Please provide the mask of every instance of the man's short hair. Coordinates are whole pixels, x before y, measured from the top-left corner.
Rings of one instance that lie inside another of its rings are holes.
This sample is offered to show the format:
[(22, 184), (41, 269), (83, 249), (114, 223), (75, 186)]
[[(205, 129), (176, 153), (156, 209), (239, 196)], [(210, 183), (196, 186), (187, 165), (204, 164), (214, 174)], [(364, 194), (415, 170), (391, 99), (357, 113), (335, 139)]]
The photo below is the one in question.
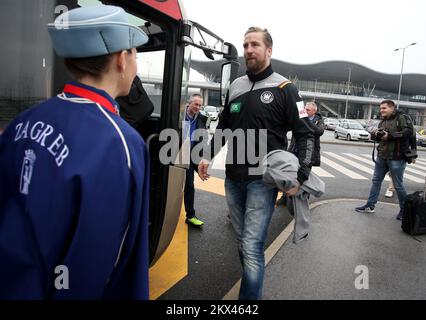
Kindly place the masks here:
[(266, 28), (254, 27), (250, 27), (246, 32), (244, 35), (245, 37), (248, 33), (257, 32), (262, 32), (264, 36), (264, 42), (267, 48), (272, 48), (273, 44), (273, 41), (271, 36), (269, 32)]
[(194, 99), (198, 97), (198, 98), (203, 99), (202, 95), (198, 93), (194, 93), (196, 94), (192, 94), (189, 99), (188, 102), (189, 103), (191, 103)]
[(395, 108), (395, 104), (394, 101), (390, 100), (383, 100), (380, 104), (380, 105), (385, 104), (386, 104), (394, 108)]
[(313, 106), (315, 110), (315, 113), (318, 109), (317, 104), (313, 101), (309, 101), (311, 102), (307, 102), (305, 106), (305, 108), (308, 106)]

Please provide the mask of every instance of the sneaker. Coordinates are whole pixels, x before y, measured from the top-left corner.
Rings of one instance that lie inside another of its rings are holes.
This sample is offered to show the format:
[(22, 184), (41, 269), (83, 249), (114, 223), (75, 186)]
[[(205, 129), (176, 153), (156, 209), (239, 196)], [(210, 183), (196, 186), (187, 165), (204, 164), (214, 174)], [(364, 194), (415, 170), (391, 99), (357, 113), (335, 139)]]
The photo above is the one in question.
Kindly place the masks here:
[(396, 215), (396, 220), (402, 220), (403, 212), (403, 210), (400, 210), (397, 216)]
[(200, 225), (201, 227), (204, 223), (204, 222), (200, 220), (196, 217), (195, 216), (189, 219), (188, 218), (184, 221), (188, 224), (199, 227)]
[(385, 193), (385, 197), (388, 198), (392, 198), (393, 196), (393, 191), (392, 191), (389, 189), (387, 189)]
[(355, 208), (356, 211), (362, 213), (374, 213), (375, 211), (374, 206), (368, 206), (366, 203), (366, 205), (358, 207)]

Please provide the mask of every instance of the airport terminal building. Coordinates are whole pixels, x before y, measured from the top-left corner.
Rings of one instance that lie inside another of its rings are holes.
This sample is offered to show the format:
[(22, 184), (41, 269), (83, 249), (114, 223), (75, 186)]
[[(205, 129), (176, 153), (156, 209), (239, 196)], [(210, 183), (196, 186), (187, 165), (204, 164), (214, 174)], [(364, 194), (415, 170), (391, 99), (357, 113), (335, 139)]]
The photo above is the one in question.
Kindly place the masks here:
[[(281, 74), (293, 82), (298, 88), (303, 99), (307, 101), (311, 100), (316, 102), (322, 115), (328, 117), (359, 119), (375, 119), (379, 117), (379, 103), (385, 99), (391, 99), (397, 104), (400, 75), (381, 73), (355, 63), (344, 61), (330, 61), (313, 64), (298, 65), (272, 59), (273, 70)], [(426, 75), (418, 74), (403, 74), (400, 98), (400, 109), (411, 116), (416, 125), (426, 126)], [(192, 61), (192, 68), (204, 75), (206, 79), (217, 79), (221, 76), (213, 70), (221, 70), (217, 65), (221, 61)], [(246, 71), (244, 59), (239, 57), (240, 65), (239, 76), (244, 75)], [(209, 100), (210, 95), (215, 100), (215, 95), (203, 89), (205, 99)], [(211, 90), (217, 91), (212, 85)]]
[[(330, 61), (306, 65), (293, 64), (278, 60), (272, 58), (272, 65), (275, 71), (289, 79), (297, 86), (304, 101), (315, 101), (322, 115), (326, 117), (357, 119), (377, 119), (379, 115), (379, 103), (385, 99), (392, 99), (397, 104), (400, 75), (381, 73), (355, 63), (344, 61)], [(400, 102), (400, 109), (411, 116), (415, 124), (426, 128), (426, 75), (420, 74), (403, 74)], [(203, 95), (205, 105), (220, 106), (220, 76), (219, 71), (224, 60), (206, 61), (191, 60), (191, 67), (203, 75), (206, 81), (188, 81), (189, 94), (197, 92)], [(0, 97), (0, 131), (14, 117), (29, 106), (45, 99), (36, 98), (23, 101), (16, 101)], [(160, 99), (163, 85), (163, 76), (141, 73), (140, 76), (145, 89), (152, 100)], [(239, 57), (240, 66), (238, 76), (244, 75), (246, 71), (244, 59)], [(24, 96), (47, 97), (53, 94), (32, 94), (28, 93)], [(13, 86), (9, 78), (4, 78), (2, 83), (9, 83), (16, 91), (19, 86)], [(20, 87), (20, 91), (24, 91), (30, 88)], [(40, 91), (46, 92), (46, 88), (39, 87)], [(14, 96), (9, 91), (5, 96)]]

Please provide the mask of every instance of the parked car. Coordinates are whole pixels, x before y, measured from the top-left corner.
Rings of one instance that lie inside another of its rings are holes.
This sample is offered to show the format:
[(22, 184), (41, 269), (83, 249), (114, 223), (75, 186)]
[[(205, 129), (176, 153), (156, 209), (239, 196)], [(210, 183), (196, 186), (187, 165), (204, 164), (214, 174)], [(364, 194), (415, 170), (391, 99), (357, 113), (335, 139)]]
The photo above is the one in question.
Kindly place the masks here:
[(420, 146), (425, 147), (426, 145), (426, 136), (419, 134), (419, 132), (416, 132), (416, 142), (418, 146)]
[(367, 120), (365, 119), (356, 119), (357, 122), (361, 124), (364, 129), (367, 127)]
[(382, 120), (378, 120), (374, 119), (376, 120), (371, 120), (367, 121), (367, 125), (364, 129), (371, 135), (371, 133), (377, 129), (379, 124), (381, 121)]
[(363, 127), (360, 123), (354, 120), (348, 120), (344, 121), (341, 121), (337, 126), (334, 133), (335, 139), (339, 139), (340, 137), (345, 138), (349, 141), (353, 140), (368, 141), (370, 140), (370, 135)]
[(336, 127), (339, 121), (335, 118), (326, 118), (324, 121), (324, 128), (327, 130), (335, 130)]
[(204, 106), (204, 107), (200, 112), (204, 115), (210, 118), (211, 118), (212, 121), (216, 121), (218, 118), (219, 113), (217, 107), (213, 106)]
[(203, 108), (201, 109), (200, 109), (199, 113), (207, 117), (206, 126), (207, 129), (210, 129), (210, 125), (212, 120), (210, 116), (206, 113), (206, 112)]
[(426, 138), (426, 129), (422, 129), (417, 132), (422, 136), (425, 136)]

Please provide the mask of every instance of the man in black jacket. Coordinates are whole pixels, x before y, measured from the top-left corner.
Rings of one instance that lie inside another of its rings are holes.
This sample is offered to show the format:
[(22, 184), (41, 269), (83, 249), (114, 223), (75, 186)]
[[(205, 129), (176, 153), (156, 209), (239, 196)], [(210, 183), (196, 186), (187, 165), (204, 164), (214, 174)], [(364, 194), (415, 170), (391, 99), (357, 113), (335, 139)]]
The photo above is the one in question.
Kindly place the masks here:
[[(305, 109), (308, 116), (302, 119), (312, 128), (314, 132), (315, 140), (314, 147), (312, 157), (312, 166), (320, 166), (321, 161), (320, 160), (321, 157), (320, 152), (320, 138), (324, 133), (324, 122), (322, 117), (320, 113), (317, 113), (318, 108), (315, 102), (306, 102)], [(296, 140), (293, 136), (288, 151), (296, 155), (296, 157), (298, 153), (297, 151)], [(276, 203), (277, 206), (286, 205), (286, 196), (284, 193), (282, 196)]]
[[(184, 133), (184, 139), (189, 135), (191, 146), (191, 152), (200, 141), (195, 141), (197, 140), (194, 136), (195, 130), (202, 129), (206, 129), (206, 125), (208, 118), (200, 113), (200, 109), (203, 104), (203, 97), (199, 94), (193, 94), (190, 98), (185, 111), (185, 125), (187, 130)], [(202, 226), (205, 223), (195, 216), (194, 202), (195, 191), (194, 186), (194, 173), (197, 169), (197, 165), (193, 163), (191, 158), (189, 168), (186, 172), (186, 177), (184, 193), (184, 200), (186, 215), (186, 222), (190, 225), (198, 227)]]
[(315, 140), (315, 145), (314, 152), (312, 158), (312, 166), (320, 166), (320, 138), (324, 133), (324, 121), (320, 113), (317, 113), (317, 106), (315, 102), (309, 102), (305, 104), (305, 109), (309, 117), (307, 117), (312, 125), (312, 129), (314, 130)]
[[(312, 129), (302, 118), (307, 116), (303, 102), (296, 87), (289, 80), (274, 72), (271, 65), (272, 45), (272, 37), (266, 29), (251, 27), (246, 32), (243, 43), (247, 74), (235, 80), (231, 85), (226, 105), (219, 117), (219, 124), (210, 145), (210, 155), (205, 155), (199, 166), (198, 174), (203, 181), (209, 178), (207, 171), (209, 162), (219, 151), (228, 139), (228, 152), (226, 166), (225, 190), (231, 221), (239, 244), (238, 248), (243, 270), (239, 298), (243, 300), (260, 299), (262, 294), (265, 261), (264, 246), (268, 228), (272, 215), (278, 189), (267, 186), (263, 183), (263, 172), (256, 169), (260, 167), (252, 155), (260, 155), (260, 162), (269, 151), (287, 148), (286, 133), (291, 130), (295, 136), (300, 167), (297, 173), (297, 184), (285, 193), (289, 196), (295, 195), (304, 181), (308, 179), (311, 168), (311, 157), (314, 145), (314, 134)], [(227, 136), (225, 132), (232, 133)]]
[[(305, 109), (308, 116), (302, 120), (305, 121), (309, 124), (314, 131), (315, 139), (315, 144), (314, 151), (312, 157), (312, 166), (320, 166), (321, 161), (320, 160), (320, 138), (324, 133), (324, 121), (320, 113), (317, 113), (317, 106), (315, 102), (306, 102)], [(294, 137), (292, 138), (290, 146), (289, 151), (297, 155), (297, 150)]]

